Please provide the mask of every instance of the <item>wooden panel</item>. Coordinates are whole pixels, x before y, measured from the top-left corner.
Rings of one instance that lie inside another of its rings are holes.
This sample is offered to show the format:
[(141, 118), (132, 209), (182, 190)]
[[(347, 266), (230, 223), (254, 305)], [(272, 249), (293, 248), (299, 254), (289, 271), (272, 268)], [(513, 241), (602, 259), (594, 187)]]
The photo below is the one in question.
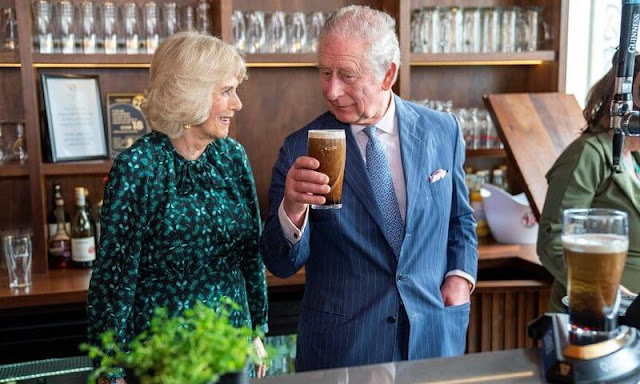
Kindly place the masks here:
[(527, 336), (527, 324), (532, 320), (545, 313), (549, 295), (549, 284), (541, 281), (480, 281), (475, 291), (472, 295), (472, 307), (469, 327), (467, 335), (467, 353), (471, 353), (529, 347), (535, 346), (535, 342)]
[(25, 166), (17, 164), (2, 164), (0, 167), (0, 177), (13, 177), (28, 176), (28, 168)]
[(326, 110), (321, 93), (317, 70), (308, 68), (288, 69), (254, 69), (249, 72), (249, 79), (241, 85), (238, 92), (245, 107), (237, 115), (236, 121), (237, 137), (247, 151), (255, 177), (262, 215), (265, 217), (268, 211), (268, 190), (271, 180), (272, 169), (285, 137), (307, 124)]
[(549, 3), (542, 0), (411, 0), (411, 8), (415, 8), (423, 6), (450, 6), (473, 7), (484, 7), (507, 6), (519, 5), (520, 6), (541, 5)]
[(555, 51), (533, 51), (531, 52), (507, 52), (485, 53), (412, 53), (410, 57), (411, 66), (432, 65), (459, 65), (463, 66), (484, 64), (485, 65), (523, 65), (538, 64), (542, 61), (551, 61), (555, 59)]
[(42, 166), (43, 173), (48, 176), (59, 175), (107, 175), (109, 172), (112, 165), (112, 160), (96, 160), (94, 161), (68, 162), (66, 163), (44, 163)]
[[(412, 81), (411, 92), (411, 99), (420, 99), (453, 100), (454, 107), (483, 107), (482, 96), (487, 93), (528, 92), (530, 88), (529, 78), (534, 75), (536, 66), (490, 66), (464, 67), (450, 66), (452, 67), (411, 67), (411, 74)], [(546, 89), (551, 92), (554, 89)]]
[(10, 120), (14, 121), (19, 120), (24, 120), (24, 110), (22, 101), (22, 87), (18, 86), (20, 83), (20, 70), (17, 68), (0, 68), (0, 88), (3, 92), (0, 92), (0, 120)]
[(485, 101), (495, 123), (502, 141), (505, 145), (508, 157), (513, 160), (516, 166), (511, 168), (512, 172), (516, 172), (524, 182), (525, 191), (530, 201), (534, 214), (538, 217), (543, 206), (547, 188), (546, 173), (566, 146), (578, 137), (582, 129), (586, 124), (579, 106), (573, 96), (559, 93), (522, 93), (518, 94), (494, 94), (486, 96)]
[(29, 180), (25, 177), (15, 178), (0, 178), (0, 202), (3, 202), (0, 206), (0, 233), (15, 233), (22, 232), (31, 233), (31, 220)]

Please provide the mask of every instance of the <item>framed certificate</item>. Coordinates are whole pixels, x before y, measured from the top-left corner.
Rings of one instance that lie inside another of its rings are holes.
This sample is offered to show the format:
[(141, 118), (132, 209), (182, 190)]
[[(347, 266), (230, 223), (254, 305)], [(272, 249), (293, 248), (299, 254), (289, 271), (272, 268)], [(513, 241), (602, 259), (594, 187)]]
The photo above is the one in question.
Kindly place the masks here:
[(92, 75), (73, 75), (41, 74), (41, 82), (46, 116), (47, 136), (50, 152), (50, 158), (52, 162), (97, 159), (104, 159), (108, 157), (105, 127), (102, 112), (98, 76)]
[(143, 93), (106, 93), (107, 107), (108, 135), (110, 153), (110, 157), (114, 158), (123, 151), (129, 147), (139, 138), (149, 132), (149, 125), (140, 107), (145, 98)]

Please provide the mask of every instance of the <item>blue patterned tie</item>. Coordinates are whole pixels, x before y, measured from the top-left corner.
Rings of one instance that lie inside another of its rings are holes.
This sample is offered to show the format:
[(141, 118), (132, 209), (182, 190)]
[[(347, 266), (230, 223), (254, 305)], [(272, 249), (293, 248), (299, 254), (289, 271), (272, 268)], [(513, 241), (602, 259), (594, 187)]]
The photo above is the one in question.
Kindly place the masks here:
[(388, 162), (383, 148), (375, 133), (377, 128), (374, 126), (370, 125), (364, 128), (364, 132), (369, 138), (366, 148), (366, 166), (369, 177), (376, 201), (380, 209), (387, 232), (388, 238), (396, 256), (399, 256), (404, 236), (404, 228)]

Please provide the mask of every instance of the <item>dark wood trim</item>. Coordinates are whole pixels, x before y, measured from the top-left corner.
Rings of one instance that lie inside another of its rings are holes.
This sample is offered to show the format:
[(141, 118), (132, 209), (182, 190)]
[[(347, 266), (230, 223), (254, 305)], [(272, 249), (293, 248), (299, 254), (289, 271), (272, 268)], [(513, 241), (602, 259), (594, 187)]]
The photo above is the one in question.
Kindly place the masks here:
[(20, 177), (29, 175), (29, 170), (28, 166), (16, 164), (7, 164), (3, 165), (0, 165), (0, 177)]
[(317, 57), (315, 53), (290, 54), (284, 53), (259, 53), (257, 54), (246, 54), (245, 58), (249, 66), (255, 66), (262, 63), (267, 64), (280, 64), (283, 66), (291, 65), (289, 66), (316, 66), (317, 61)]
[[(20, 50), (22, 98), (23, 98), (25, 127), (25, 136), (29, 152), (28, 170), (29, 174), (29, 186), (31, 198), (32, 232), (33, 239), (32, 250), (34, 255), (46, 255), (46, 197), (44, 180), (41, 173), (42, 157), (37, 90), (38, 90), (35, 73), (32, 64), (31, 36), (32, 32), (31, 1), (20, 1), (15, 4), (18, 27), (18, 33)], [(46, 257), (34, 257), (32, 263), (33, 272), (40, 273), (47, 271), (47, 262)]]
[(94, 161), (73, 162), (63, 163), (43, 163), (42, 166), (43, 174), (47, 176), (58, 175), (104, 175), (108, 174), (112, 165), (112, 160), (96, 160)]
[(151, 62), (152, 55), (144, 54), (135, 54), (131, 55), (123, 54), (115, 54), (111, 55), (107, 54), (49, 54), (33, 53), (33, 65), (37, 67), (46, 66), (50, 67), (58, 65), (64, 67), (74, 66), (79, 67), (85, 66), (90, 67), (98, 65), (116, 65), (131, 66), (139, 64), (148, 66)]
[(506, 157), (506, 151), (502, 148), (492, 148), (488, 149), (466, 149), (466, 158), (479, 157)]
[(5, 64), (20, 64), (20, 60), (19, 53), (16, 49), (16, 51), (4, 51), (0, 52), (0, 65)]

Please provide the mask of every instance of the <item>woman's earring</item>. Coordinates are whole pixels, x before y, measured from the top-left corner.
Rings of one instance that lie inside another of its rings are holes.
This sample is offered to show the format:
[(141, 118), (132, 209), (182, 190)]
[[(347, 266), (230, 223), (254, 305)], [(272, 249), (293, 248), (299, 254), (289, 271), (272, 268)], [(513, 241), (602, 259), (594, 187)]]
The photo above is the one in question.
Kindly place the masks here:
[(191, 129), (192, 125), (190, 124), (183, 124), (183, 128), (188, 130)]

